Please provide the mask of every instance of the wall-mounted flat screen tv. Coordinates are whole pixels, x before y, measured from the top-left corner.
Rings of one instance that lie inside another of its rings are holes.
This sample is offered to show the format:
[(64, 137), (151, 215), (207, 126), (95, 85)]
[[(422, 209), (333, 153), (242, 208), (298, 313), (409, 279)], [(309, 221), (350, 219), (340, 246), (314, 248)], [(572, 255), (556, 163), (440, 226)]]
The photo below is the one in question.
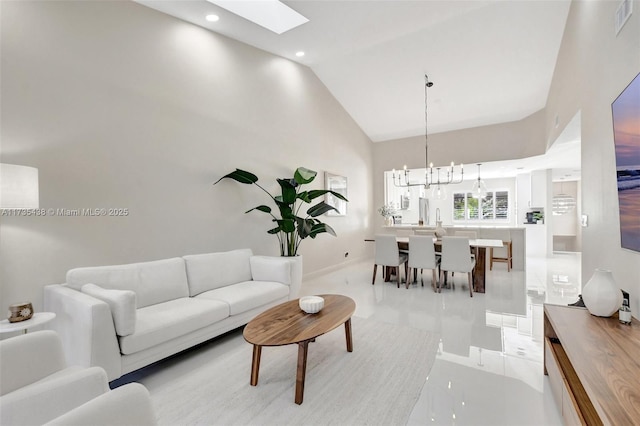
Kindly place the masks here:
[(616, 159), (617, 181), (619, 205), (621, 242), (622, 247), (640, 252), (640, 73), (632, 81), (612, 103), (613, 125)]

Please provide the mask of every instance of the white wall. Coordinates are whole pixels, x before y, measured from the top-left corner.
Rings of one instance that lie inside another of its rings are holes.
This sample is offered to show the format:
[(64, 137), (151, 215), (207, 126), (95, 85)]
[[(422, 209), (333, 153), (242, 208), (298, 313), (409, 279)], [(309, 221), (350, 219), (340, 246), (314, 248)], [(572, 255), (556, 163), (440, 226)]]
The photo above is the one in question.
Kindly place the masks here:
[[(611, 269), (619, 286), (631, 293), (631, 308), (636, 318), (640, 312), (640, 253), (621, 248), (611, 104), (619, 94), (640, 71), (640, 1), (633, 1), (633, 13), (618, 35), (615, 34), (614, 17), (620, 1), (573, 1), (571, 7), (546, 107), (546, 121), (550, 141), (555, 140), (576, 113), (581, 110), (581, 154), (582, 158), (581, 213), (588, 215), (589, 225), (582, 229), (582, 275), (583, 285), (591, 276), (596, 268)], [(554, 126), (556, 115), (561, 125)]]
[(93, 1), (1, 2), (2, 162), (35, 166), (40, 172), (40, 206), (44, 208), (128, 208), (128, 217), (2, 217), (0, 232), (1, 274), (0, 308), (6, 312), (8, 304), (29, 300), (40, 310), (43, 285), (64, 281), (67, 269), (82, 266), (136, 262), (188, 254), (248, 247), (261, 254), (277, 254), (277, 239), (265, 232), (272, 226), (266, 215), (242, 212), (268, 201), (259, 189), (227, 181), (212, 187), (213, 182), (236, 167), (254, 171), (269, 190), (276, 190), (276, 177), (291, 176), (295, 167), (304, 166), (322, 172), (315, 187), (322, 188), (324, 170), (348, 177), (349, 214), (345, 217), (328, 217), (323, 219), (337, 230), (337, 239), (325, 234), (301, 244), (306, 274), (344, 263), (344, 252), (349, 252), (349, 260), (368, 256), (363, 239), (369, 232), (372, 204), (372, 143), (309, 69), (131, 2)]

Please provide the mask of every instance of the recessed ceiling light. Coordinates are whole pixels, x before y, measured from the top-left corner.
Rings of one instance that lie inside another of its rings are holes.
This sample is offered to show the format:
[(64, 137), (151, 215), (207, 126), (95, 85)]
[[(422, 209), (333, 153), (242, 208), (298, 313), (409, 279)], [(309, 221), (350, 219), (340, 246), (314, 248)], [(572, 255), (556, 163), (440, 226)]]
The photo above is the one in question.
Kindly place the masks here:
[(281, 34), (289, 30), (310, 21), (308, 19), (285, 4), (277, 0), (244, 1), (230, 0), (207, 0), (210, 2), (254, 23), (270, 30), (277, 34)]
[(294, 54), (298, 57), (303, 57), (305, 54), (305, 52), (303, 51), (299, 51)]
[(208, 14), (210, 15), (206, 15), (205, 19), (210, 22), (215, 22), (219, 21), (219, 16), (214, 14)]

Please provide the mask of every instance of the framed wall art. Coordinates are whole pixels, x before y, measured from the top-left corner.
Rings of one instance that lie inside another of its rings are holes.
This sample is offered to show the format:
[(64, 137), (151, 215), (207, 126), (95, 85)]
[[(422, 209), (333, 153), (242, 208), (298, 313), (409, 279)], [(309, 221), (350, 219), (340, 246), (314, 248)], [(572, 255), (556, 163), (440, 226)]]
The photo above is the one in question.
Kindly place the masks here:
[[(325, 189), (336, 192), (347, 198), (347, 177), (338, 175), (326, 172), (325, 171)], [(325, 194), (325, 202), (338, 210), (332, 210), (326, 213), (329, 216), (346, 216), (347, 212), (347, 202), (341, 200), (330, 193)]]
[(621, 244), (623, 248), (640, 252), (640, 104), (640, 74), (638, 74), (616, 99), (612, 104), (613, 124), (616, 159), (616, 174), (618, 190)]

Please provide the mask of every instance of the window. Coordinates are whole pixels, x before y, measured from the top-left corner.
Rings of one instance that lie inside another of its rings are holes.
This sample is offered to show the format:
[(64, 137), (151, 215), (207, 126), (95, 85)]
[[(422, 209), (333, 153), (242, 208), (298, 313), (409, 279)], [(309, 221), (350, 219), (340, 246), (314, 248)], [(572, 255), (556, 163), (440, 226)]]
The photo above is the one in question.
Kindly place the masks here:
[(509, 195), (508, 191), (489, 191), (485, 197), (481, 198), (474, 198), (472, 193), (454, 193), (453, 198), (453, 221), (474, 220), (508, 220), (509, 204)]

